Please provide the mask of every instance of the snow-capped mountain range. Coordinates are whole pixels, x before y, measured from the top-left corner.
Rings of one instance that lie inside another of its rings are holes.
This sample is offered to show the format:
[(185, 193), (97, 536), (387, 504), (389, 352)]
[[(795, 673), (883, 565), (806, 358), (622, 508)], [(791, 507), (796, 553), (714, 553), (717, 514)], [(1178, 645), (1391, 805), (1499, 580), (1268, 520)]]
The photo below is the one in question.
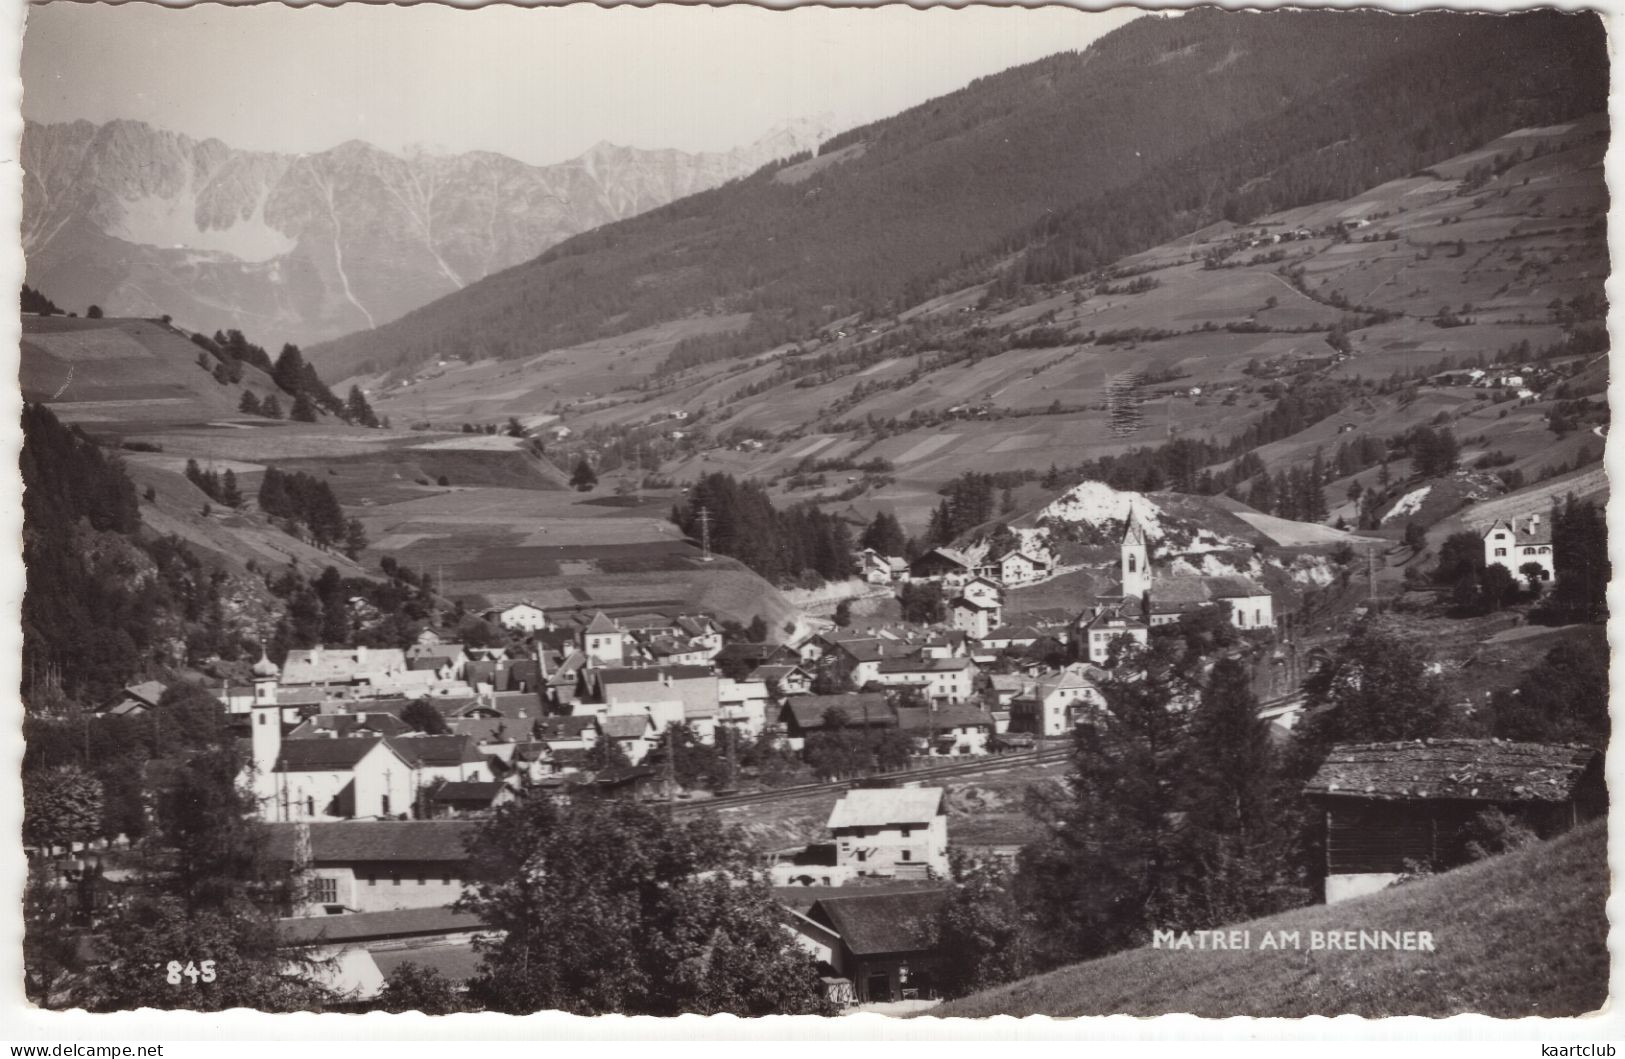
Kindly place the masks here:
[(811, 119), (782, 125), (749, 145), (725, 152), (693, 153), (598, 144), (576, 160), (536, 167), (490, 151), (450, 155), (390, 152), (356, 140), (319, 153), (297, 155), (239, 150), (216, 139), (199, 140), (134, 121), (25, 124), (21, 153), (25, 172), (23, 229), (28, 281), (67, 310), (98, 304), (110, 315), (172, 316), (178, 322), (202, 330), (238, 327), (260, 344), (309, 343), (384, 323), (476, 280), (522, 262), (572, 235), (640, 213), (754, 171), (766, 163), (814, 148), (831, 132), (827, 120)]

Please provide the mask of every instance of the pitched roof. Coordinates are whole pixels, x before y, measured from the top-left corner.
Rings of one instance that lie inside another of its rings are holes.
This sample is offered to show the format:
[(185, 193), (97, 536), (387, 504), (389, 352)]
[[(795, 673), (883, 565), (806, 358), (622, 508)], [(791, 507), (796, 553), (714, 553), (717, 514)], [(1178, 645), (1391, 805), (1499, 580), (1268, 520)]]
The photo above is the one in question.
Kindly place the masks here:
[(831, 830), (847, 827), (866, 827), (896, 824), (928, 824), (943, 808), (944, 791), (939, 787), (912, 787), (908, 788), (857, 788), (846, 792), (833, 808), (827, 825)]
[(1215, 599), (1240, 598), (1268, 595), (1267, 591), (1251, 579), (1240, 576), (1209, 576), (1204, 579), (1211, 597)]
[(495, 781), (452, 781), (441, 785), (432, 792), (431, 801), (444, 803), (461, 802), (477, 802), (483, 805), (489, 805), (504, 789), (503, 784)]
[(809, 918), (829, 924), (839, 934), (845, 947), (856, 956), (928, 951), (934, 944), (936, 917), (947, 897), (946, 889), (923, 889), (905, 892), (844, 895), (820, 898), (808, 912)]
[(445, 767), (469, 763), (484, 763), (484, 757), (477, 749), (473, 740), (466, 735), (453, 734), (432, 736), (424, 735), (403, 736), (392, 739), (392, 743), (404, 758), (420, 767)]
[(528, 721), (503, 717), (487, 718), (461, 718), (450, 722), (452, 734), (467, 737), (477, 744), (490, 743), (510, 743), (529, 739), (532, 729)]
[(342, 738), (368, 733), (383, 735), (397, 735), (410, 730), (408, 726), (391, 713), (379, 711), (370, 713), (351, 713), (316, 715), (308, 718), (286, 735), (285, 739), (291, 740), (315, 738), (327, 738), (321, 733), (332, 732)]
[(793, 911), (804, 914), (820, 899), (853, 896), (872, 896), (878, 894), (911, 893), (925, 891), (935, 892), (942, 889), (942, 883), (913, 880), (882, 880), (865, 878), (859, 883), (842, 886), (813, 885), (809, 886), (771, 886), (774, 898), (782, 905)]
[(600, 723), (604, 736), (611, 739), (627, 739), (643, 737), (653, 728), (653, 722), (648, 714), (630, 714), (608, 715), (601, 719)]
[(993, 727), (993, 718), (979, 707), (968, 704), (950, 704), (935, 709), (923, 707), (901, 708), (897, 711), (899, 727), (902, 731), (915, 733), (935, 731), (959, 727)]
[(375, 679), (406, 668), (404, 652), (394, 648), (349, 648), (319, 647), (310, 649), (296, 649), (289, 652), (282, 667), (281, 684), (288, 685)]
[(599, 719), (591, 714), (575, 716), (548, 717), (541, 720), (541, 737), (545, 740), (557, 740), (580, 739), (585, 731), (599, 726)]
[(661, 665), (637, 667), (606, 667), (598, 670), (599, 680), (606, 685), (619, 685), (640, 683), (661, 682), (663, 677), (669, 677), (673, 682), (708, 678), (714, 675), (709, 667), (700, 665)]
[(122, 690), (124, 694), (154, 707), (166, 690), (165, 684), (157, 681), (148, 681), (129, 686)]
[(319, 863), (380, 862), (460, 862), (468, 859), (465, 843), (481, 825), (475, 821), (442, 820), (438, 821), (345, 821), (308, 824), (274, 823), (265, 825), (269, 832), (267, 854), (271, 859), (288, 862), (293, 860), (297, 841), (296, 832), (302, 825), (308, 828), (312, 861)]
[(882, 662), (879, 667), (879, 673), (924, 672), (955, 672), (972, 667), (974, 664), (970, 659), (962, 657), (950, 657), (948, 658), (895, 658)]
[(607, 634), (619, 632), (619, 627), (600, 609), (585, 628), (585, 632), (589, 634)]
[(1550, 545), (1552, 541), (1551, 522), (1533, 515), (1532, 520), (1525, 520), (1521, 525), (1516, 521), (1501, 520), (1494, 523), (1481, 535), (1486, 538), (1497, 529), (1511, 529), (1514, 535), (1514, 542), (1518, 545)]
[(832, 709), (837, 709), (844, 713), (848, 726), (891, 727), (897, 724), (895, 712), (882, 692), (859, 692), (833, 695), (797, 695), (786, 700), (784, 711), (801, 730), (818, 730), (823, 728), (825, 714)]
[(1126, 521), (1122, 543), (1129, 545), (1144, 545), (1146, 541), (1145, 531), (1139, 520), (1137, 512), (1131, 503), (1128, 517)]
[(1385, 800), (1445, 799), (1490, 802), (1563, 802), (1572, 797), (1582, 776), (1600, 755), (1589, 747), (1473, 739), (1437, 739), (1407, 742), (1335, 745), (1304, 791), (1309, 795)]
[(348, 738), (314, 738), (283, 741), (273, 772), (328, 771), (349, 771), (378, 745), (388, 741), (384, 736), (359, 736)]
[(422, 945), (403, 948), (376, 949), (370, 953), (380, 972), (386, 979), (402, 964), (410, 962), (427, 969), (435, 970), (454, 983), (460, 984), (477, 976), (483, 961), (483, 955), (475, 949), (471, 942), (446, 945)]
[(475, 913), (455, 911), (445, 907), (429, 907), (325, 916), (294, 917), (279, 919), (276, 926), (279, 939), (284, 945), (301, 945), (315, 943), (352, 942), (470, 932), (481, 928), (484, 924)]

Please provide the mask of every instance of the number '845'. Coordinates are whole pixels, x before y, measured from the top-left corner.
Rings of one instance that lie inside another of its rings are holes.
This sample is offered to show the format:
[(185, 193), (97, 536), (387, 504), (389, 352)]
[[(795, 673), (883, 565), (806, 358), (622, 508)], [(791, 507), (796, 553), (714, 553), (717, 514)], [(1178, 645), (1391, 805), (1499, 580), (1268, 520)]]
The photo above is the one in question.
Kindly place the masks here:
[(200, 983), (213, 983), (216, 979), (215, 961), (211, 959), (196, 963), (189, 961), (183, 965), (178, 961), (169, 961), (167, 965), (167, 982), (172, 985), (180, 985), (184, 978), (195, 984)]

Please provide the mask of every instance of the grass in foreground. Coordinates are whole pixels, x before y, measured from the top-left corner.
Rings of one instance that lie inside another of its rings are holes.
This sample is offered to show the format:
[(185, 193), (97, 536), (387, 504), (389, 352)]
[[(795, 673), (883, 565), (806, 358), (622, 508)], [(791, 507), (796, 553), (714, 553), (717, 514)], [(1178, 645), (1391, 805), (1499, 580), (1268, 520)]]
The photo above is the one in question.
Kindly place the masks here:
[[(1303, 909), (1237, 926), (1251, 931), (1254, 948), (1246, 951), (1136, 950), (1068, 967), (944, 1004), (928, 1013), (937, 1017), (1194, 1013), (1201, 1016), (1416, 1015), (1439, 1017), (1471, 1011), (1498, 1017), (1578, 1015), (1601, 1008), (1608, 994), (1606, 823), (1599, 820), (1551, 842), (1351, 902)], [(1363, 930), (1431, 930), (1437, 951), (1309, 951), (1310, 932)], [(1303, 951), (1261, 951), (1257, 947), (1265, 931), (1301, 931)]]

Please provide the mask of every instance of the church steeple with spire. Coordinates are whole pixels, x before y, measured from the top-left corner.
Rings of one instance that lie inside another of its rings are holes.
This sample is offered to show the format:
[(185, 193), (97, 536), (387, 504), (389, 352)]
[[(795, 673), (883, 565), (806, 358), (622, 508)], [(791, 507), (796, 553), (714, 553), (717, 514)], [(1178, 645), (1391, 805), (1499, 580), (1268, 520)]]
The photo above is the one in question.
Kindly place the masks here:
[(1149, 592), (1151, 585), (1151, 573), (1145, 532), (1131, 504), (1120, 549), (1121, 579), (1123, 597), (1131, 599), (1141, 599)]

